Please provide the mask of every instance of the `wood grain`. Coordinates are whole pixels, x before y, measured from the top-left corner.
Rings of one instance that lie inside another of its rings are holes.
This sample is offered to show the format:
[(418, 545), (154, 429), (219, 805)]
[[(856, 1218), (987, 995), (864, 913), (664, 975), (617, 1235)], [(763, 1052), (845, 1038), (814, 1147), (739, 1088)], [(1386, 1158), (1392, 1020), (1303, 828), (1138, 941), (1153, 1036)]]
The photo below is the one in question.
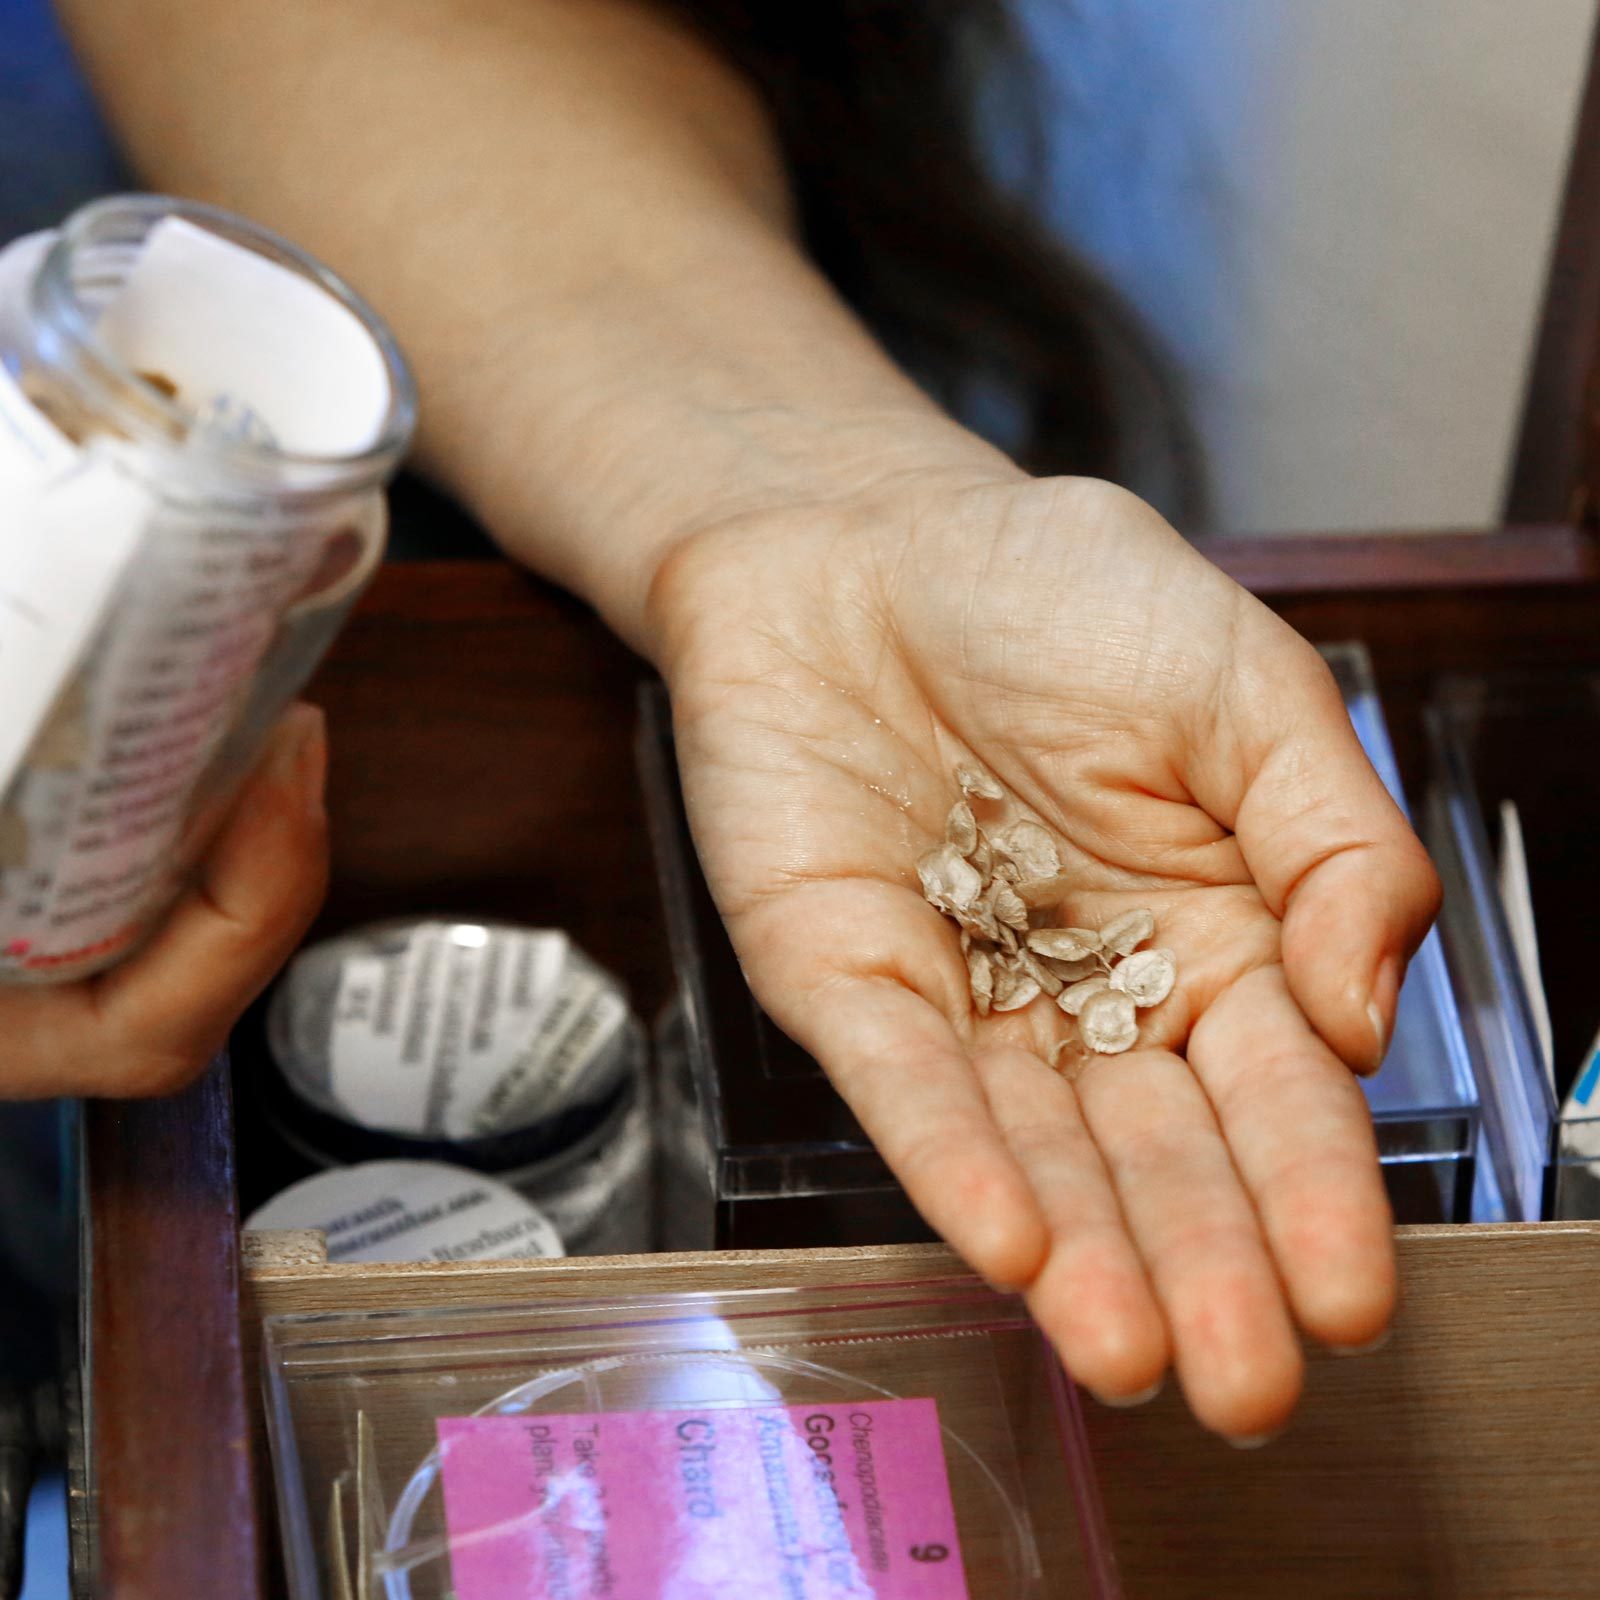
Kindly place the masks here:
[[(1404, 1305), (1390, 1345), (1359, 1359), (1312, 1353), (1306, 1398), (1286, 1438), (1259, 1452), (1239, 1452), (1199, 1432), (1175, 1391), (1137, 1412), (1089, 1407), (1089, 1428), (1111, 1531), (1129, 1600), (1212, 1600), (1223, 1593), (1244, 1600), (1449, 1597), (1453, 1600), (1576, 1600), (1593, 1594), (1599, 1542), (1587, 1531), (1600, 1422), (1600, 1370), (1592, 1360), (1594, 1312), (1600, 1304), (1600, 1224), (1399, 1230)], [(293, 1258), (275, 1262), (269, 1248), (250, 1276), (250, 1296), (259, 1314), (517, 1304), (672, 1290), (906, 1282), (962, 1274), (953, 1256), (933, 1246), (458, 1265), (441, 1268), (307, 1266), (303, 1239)]]
[(158, 1600), (184, 1595), (250, 1600), (260, 1592), (262, 1551), (251, 1445), (252, 1392), (247, 1391), (239, 1311), (238, 1219), (233, 1202), (231, 1112), (226, 1064), (219, 1062), (189, 1091), (168, 1100), (87, 1105), (84, 1123), (88, 1213), (85, 1325), (89, 1476), (97, 1545), (94, 1593), (122, 1600)]
[(1600, 544), (1589, 531), (1565, 523), (1519, 525), (1493, 531), (1379, 532), (1353, 534), (1237, 536), (1207, 540), (1199, 548), (1247, 589), (1270, 600), (1319, 594), (1365, 597), (1408, 591), (1515, 589), (1600, 582)]
[(385, 567), (308, 692), (328, 713), (332, 759), (328, 790), (336, 874), (319, 933), (390, 915), (444, 910), (568, 928), (585, 948), (628, 981), (645, 1014), (666, 994), (667, 972), (632, 746), (637, 689), (647, 669), (571, 598), (499, 562), (444, 562)]

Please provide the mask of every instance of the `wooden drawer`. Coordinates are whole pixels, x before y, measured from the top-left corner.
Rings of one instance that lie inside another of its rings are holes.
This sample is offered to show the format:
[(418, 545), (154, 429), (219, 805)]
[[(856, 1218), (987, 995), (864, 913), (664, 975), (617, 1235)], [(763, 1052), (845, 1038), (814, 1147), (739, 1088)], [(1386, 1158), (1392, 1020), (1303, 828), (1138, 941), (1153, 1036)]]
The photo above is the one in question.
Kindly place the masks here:
[[(1198, 1433), (1174, 1392), (1139, 1412), (1089, 1411), (1107, 1511), (1130, 1596), (1321, 1595), (1591, 1595), (1600, 1539), (1586, 1513), (1600, 1438), (1600, 1375), (1589, 1357), (1600, 1300), (1600, 1225), (1402, 1230), (1405, 1305), (1393, 1344), (1365, 1360), (1313, 1357), (1306, 1405), (1280, 1446), (1242, 1455)], [(87, 1495), (104, 1593), (252, 1597), (263, 1593), (268, 1540), (251, 1368), (260, 1315), (272, 1312), (623, 1292), (634, 1288), (903, 1278), (956, 1270), (940, 1249), (909, 1247), (426, 1267), (331, 1267), (303, 1249), (240, 1264), (234, 1182), (236, 1153), (227, 1080), (221, 1067), (187, 1095), (160, 1104), (90, 1107), (85, 1124)], [(668, 973), (630, 748), (638, 665), (578, 607), (498, 563), (388, 569), (316, 685), (331, 722), (337, 879), (324, 927), (439, 906), (558, 922), (628, 979), (647, 1014), (668, 994)], [(1315, 640), (1362, 637), (1370, 644), (1402, 763), (1413, 781), (1420, 771), (1419, 708), (1437, 672), (1494, 665), (1600, 664), (1600, 558), (1587, 534), (1553, 527), (1514, 534), (1243, 542), (1211, 552)]]
[[(1087, 1420), (1112, 1537), (1128, 1596), (1211, 1599), (1219, 1594), (1320, 1597), (1590, 1596), (1599, 1540), (1584, 1535), (1600, 1426), (1600, 1379), (1592, 1359), (1594, 1319), (1600, 1307), (1600, 1228), (1592, 1225), (1404, 1229), (1399, 1236), (1406, 1303), (1389, 1346), (1362, 1359), (1313, 1353), (1305, 1402), (1284, 1439), (1262, 1451), (1238, 1452), (1199, 1431), (1172, 1389), (1146, 1408), (1116, 1413), (1087, 1402)], [(959, 1262), (936, 1245), (425, 1266), (326, 1266), (293, 1235), (263, 1235), (248, 1276), (247, 1319), (287, 1312), (505, 1305), (536, 1298), (601, 1298), (636, 1292), (918, 1281), (961, 1272)], [(1040, 1411), (1034, 1448), (1048, 1450), (1053, 1418)]]

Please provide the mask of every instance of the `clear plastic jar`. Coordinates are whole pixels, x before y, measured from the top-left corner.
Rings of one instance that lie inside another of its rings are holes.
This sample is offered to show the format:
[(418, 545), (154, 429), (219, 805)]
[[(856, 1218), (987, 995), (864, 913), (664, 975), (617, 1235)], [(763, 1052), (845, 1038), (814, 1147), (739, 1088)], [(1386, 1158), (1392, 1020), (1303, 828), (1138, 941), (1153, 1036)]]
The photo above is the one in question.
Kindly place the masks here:
[[(415, 421), (415, 387), (392, 337), (374, 313), (320, 264), (266, 230), (212, 208), (152, 196), (103, 200), (72, 216), (58, 232), (20, 240), (0, 254), (0, 598), (31, 583), (58, 605), (24, 655), (43, 663), (49, 701), (5, 659), (30, 609), (13, 605), (12, 634), (0, 630), (0, 981), (59, 981), (98, 971), (131, 952), (176, 897), (278, 714), (304, 684), (380, 559), (387, 527), (383, 491), (409, 444)], [(14, 759), (3, 755), (7, 731), (20, 742)], [(54, 551), (75, 552), (77, 568), (65, 569)]]

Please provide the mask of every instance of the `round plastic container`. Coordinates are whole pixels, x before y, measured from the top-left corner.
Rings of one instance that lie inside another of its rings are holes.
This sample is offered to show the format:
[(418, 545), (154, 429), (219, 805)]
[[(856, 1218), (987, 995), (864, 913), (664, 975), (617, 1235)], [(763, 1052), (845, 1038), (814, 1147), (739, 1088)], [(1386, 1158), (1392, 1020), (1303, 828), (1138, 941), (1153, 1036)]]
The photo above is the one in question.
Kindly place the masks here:
[(631, 1253), (652, 1248), (654, 1134), (642, 1031), (617, 983), (558, 931), (434, 919), (379, 924), (309, 947), (292, 962), (267, 1008), (267, 1042), (274, 1067), (256, 1083), (271, 1130), (312, 1171), (381, 1158), (442, 1160), (497, 1176), (539, 1206), (555, 1225), (569, 1254)]
[(547, 1216), (518, 1193), (488, 1176), (434, 1162), (381, 1161), (334, 1169), (294, 1184), (257, 1209), (244, 1224), (249, 1230), (316, 1229), (325, 1233), (330, 1262), (439, 1262), (563, 1256), (562, 1240)]

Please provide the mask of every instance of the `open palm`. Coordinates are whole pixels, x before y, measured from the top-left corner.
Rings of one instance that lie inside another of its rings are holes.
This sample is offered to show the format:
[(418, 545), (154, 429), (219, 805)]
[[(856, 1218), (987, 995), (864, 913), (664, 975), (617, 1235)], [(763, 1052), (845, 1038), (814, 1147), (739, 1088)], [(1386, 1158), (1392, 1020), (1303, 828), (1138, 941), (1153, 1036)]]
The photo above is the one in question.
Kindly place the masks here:
[[(1130, 496), (1091, 480), (902, 483), (868, 502), (763, 514), (699, 537), (679, 552), (656, 590), (690, 819), (710, 883), (758, 999), (823, 1064), (933, 1227), (994, 1281), (1020, 1285), (1077, 1377), (1108, 1399), (1134, 1398), (1174, 1364), (1200, 1420), (1236, 1439), (1279, 1427), (1299, 1394), (1301, 1360), (1293, 1324), (1336, 1346), (1365, 1344), (1386, 1328), (1395, 1294), (1389, 1219), (1366, 1105), (1348, 1069), (1374, 1070), (1382, 1056), (1405, 962), (1435, 911), (1437, 887), (1424, 853), (1361, 753), (1330, 677), (1313, 651)], [(1138, 1047), (1061, 1075), (1045, 1064), (1074, 1027), (1050, 1001), (978, 1019), (954, 927), (922, 899), (913, 863), (940, 835), (960, 761), (981, 764), (1009, 793), (1004, 814), (1035, 817), (1058, 838), (1067, 888), (1061, 921), (1097, 925), (1133, 906), (1150, 906), (1178, 963), (1178, 989), (1142, 1021)]]

